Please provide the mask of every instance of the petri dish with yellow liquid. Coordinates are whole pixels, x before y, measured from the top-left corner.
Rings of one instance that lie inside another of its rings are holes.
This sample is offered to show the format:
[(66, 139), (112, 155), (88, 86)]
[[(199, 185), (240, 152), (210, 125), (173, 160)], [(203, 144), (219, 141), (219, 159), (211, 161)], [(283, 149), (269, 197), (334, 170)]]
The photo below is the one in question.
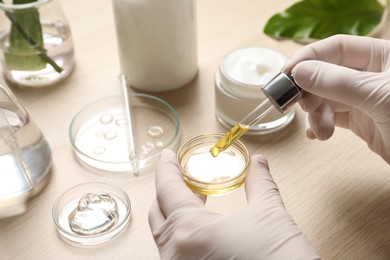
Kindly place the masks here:
[(244, 182), (251, 162), (249, 152), (243, 143), (237, 140), (225, 150), (215, 157), (209, 151), (223, 135), (221, 134), (204, 134), (192, 138), (183, 144), (179, 149), (177, 154), (179, 165), (183, 179), (188, 187), (194, 192), (207, 195), (218, 195), (230, 192), (241, 186)]

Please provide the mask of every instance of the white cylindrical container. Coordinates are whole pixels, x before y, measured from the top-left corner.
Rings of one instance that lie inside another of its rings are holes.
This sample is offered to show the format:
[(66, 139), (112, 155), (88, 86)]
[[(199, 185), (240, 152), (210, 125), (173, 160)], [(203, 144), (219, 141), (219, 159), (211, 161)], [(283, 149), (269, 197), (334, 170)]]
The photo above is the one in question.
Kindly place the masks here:
[[(282, 69), (287, 57), (278, 51), (266, 48), (252, 47), (235, 50), (226, 56), (215, 74), (215, 111), (218, 121), (229, 129), (238, 123), (250, 112), (266, 99), (261, 89), (266, 84)], [(291, 108), (283, 114), (276, 109), (272, 111), (267, 115), (257, 124), (251, 127), (247, 134), (267, 134), (279, 130), (291, 122), (295, 114), (295, 110)]]
[(119, 54), (121, 71), (127, 78), (131, 86), (140, 90), (153, 92), (166, 91), (178, 88), (190, 82), (196, 75), (198, 70), (197, 61), (196, 10), (194, 0), (113, 0), (113, 7), (116, 25)]

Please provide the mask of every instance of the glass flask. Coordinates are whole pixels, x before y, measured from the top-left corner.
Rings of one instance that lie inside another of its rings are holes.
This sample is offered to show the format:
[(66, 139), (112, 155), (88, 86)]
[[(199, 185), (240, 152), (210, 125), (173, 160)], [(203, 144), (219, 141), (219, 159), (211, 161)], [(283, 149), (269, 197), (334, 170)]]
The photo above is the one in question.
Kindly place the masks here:
[(41, 87), (51, 85), (63, 79), (69, 75), (74, 67), (74, 54), (72, 37), (68, 23), (60, 6), (58, 0), (5, 0), (0, 3), (0, 60), (4, 77), (9, 83), (23, 87)]
[(28, 113), (19, 103), (8, 87), (0, 81), (0, 218), (9, 217), (23, 213), (26, 209), (26, 205), (29, 199), (43, 189), (47, 182), (52, 166), (52, 157), (51, 150), (48, 143), (40, 130), (30, 117)]

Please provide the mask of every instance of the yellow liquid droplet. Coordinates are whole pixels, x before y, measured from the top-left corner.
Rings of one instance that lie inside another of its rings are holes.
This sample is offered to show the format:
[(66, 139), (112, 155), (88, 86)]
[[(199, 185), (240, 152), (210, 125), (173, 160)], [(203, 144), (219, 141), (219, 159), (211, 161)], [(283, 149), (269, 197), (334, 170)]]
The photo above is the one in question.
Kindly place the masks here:
[(249, 126), (238, 124), (237, 124), (227, 132), (224, 136), (219, 139), (216, 143), (210, 150), (211, 155), (214, 157), (218, 156), (221, 152), (227, 149), (230, 145), (244, 134), (249, 130)]

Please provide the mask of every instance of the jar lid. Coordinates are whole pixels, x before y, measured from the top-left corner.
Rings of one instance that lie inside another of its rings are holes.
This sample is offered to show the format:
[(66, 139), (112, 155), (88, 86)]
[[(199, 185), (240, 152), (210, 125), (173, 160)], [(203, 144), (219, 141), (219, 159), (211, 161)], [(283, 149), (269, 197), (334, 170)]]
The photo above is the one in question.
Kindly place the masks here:
[(132, 158), (129, 154), (127, 130), (127, 121), (125, 115), (123, 101), (121, 96), (113, 96), (104, 98), (96, 101), (88, 105), (79, 112), (74, 118), (71, 123), (69, 131), (69, 136), (76, 156), (83, 165), (93, 169), (97, 172), (110, 174), (129, 173), (137, 174), (144, 171), (152, 169), (157, 162), (159, 158), (161, 151), (166, 148), (174, 150), (178, 147), (180, 136), (180, 123), (178, 115), (174, 108), (162, 99), (151, 95), (143, 94), (136, 94), (132, 93), (130, 96), (132, 106), (133, 118), (134, 141), (136, 142), (136, 158)]

